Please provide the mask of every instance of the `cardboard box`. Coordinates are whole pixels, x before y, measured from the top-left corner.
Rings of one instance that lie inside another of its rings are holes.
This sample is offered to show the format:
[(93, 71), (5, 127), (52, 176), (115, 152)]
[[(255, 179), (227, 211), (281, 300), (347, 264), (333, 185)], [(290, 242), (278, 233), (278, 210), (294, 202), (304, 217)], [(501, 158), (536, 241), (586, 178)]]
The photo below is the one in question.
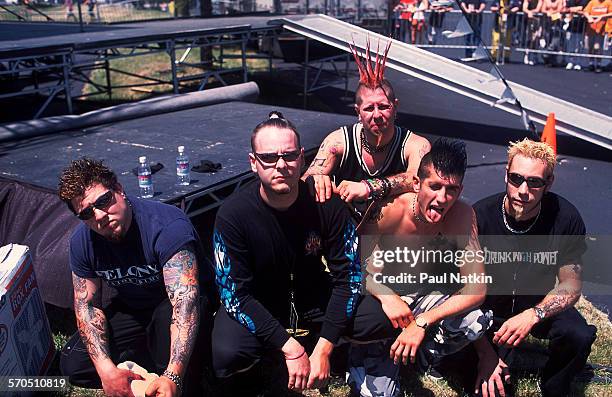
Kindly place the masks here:
[(12, 244), (0, 248), (0, 376), (17, 375), (26, 376), (35, 376), (44, 375), (48, 369), (54, 356), (55, 350), (46, 313), (37, 284), (30, 254), (27, 246)]

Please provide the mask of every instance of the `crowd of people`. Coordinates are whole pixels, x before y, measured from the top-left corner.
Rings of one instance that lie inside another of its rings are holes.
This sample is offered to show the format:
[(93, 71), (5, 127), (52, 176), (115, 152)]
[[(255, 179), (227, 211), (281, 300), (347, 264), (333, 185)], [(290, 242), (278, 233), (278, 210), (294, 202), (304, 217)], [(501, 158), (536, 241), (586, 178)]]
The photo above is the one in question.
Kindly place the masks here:
[[(524, 50), (523, 62), (529, 66), (538, 63), (553, 64), (557, 66), (564, 66), (569, 70), (580, 70), (585, 67), (597, 72), (601, 72), (603, 66), (612, 67), (612, 61), (606, 61), (600, 57), (581, 57), (572, 54), (588, 54), (612, 57), (612, 0), (494, 0), (489, 3), (484, 0), (461, 0), (459, 10), (453, 1), (400, 0), (394, 8), (394, 38), (408, 43), (438, 45), (443, 44), (442, 35), (443, 30), (454, 30), (459, 18), (467, 18), (474, 33), (465, 36), (466, 58), (470, 58), (475, 46), (480, 44), (479, 36), (485, 38), (486, 43), (491, 45), (494, 56), (500, 41), (500, 30), (503, 31), (503, 46)], [(483, 15), (488, 12), (493, 21), (490, 31), (482, 31)], [(453, 20), (454, 26), (444, 25), (445, 20)], [(448, 12), (454, 13), (455, 18), (448, 18)], [(504, 56), (508, 59), (508, 50)]]
[[(328, 134), (304, 174), (304, 151), (297, 128), (278, 111), (252, 129), (249, 163), (258, 180), (227, 198), (217, 213), (212, 241), (201, 241), (189, 219), (176, 207), (127, 195), (114, 172), (99, 160), (84, 158), (73, 161), (60, 176), (59, 196), (82, 222), (69, 241), (77, 331), (62, 350), (60, 368), (74, 386), (102, 388), (108, 396), (132, 396), (131, 383), (143, 377), (118, 365), (128, 359), (160, 375), (147, 386), (146, 396), (203, 395), (206, 382), (209, 394), (222, 396), (279, 395), (325, 386), (332, 372), (346, 372), (353, 396), (398, 396), (403, 369), (430, 373), (445, 362), (465, 370), (466, 391), (485, 396), (507, 395), (510, 376), (508, 354), (529, 335), (549, 340), (549, 359), (540, 378), (543, 396), (568, 396), (572, 379), (583, 369), (597, 330), (573, 307), (580, 295), (585, 226), (576, 207), (550, 190), (554, 180), (555, 154), (547, 144), (526, 139), (509, 145), (504, 190), (471, 206), (460, 199), (468, 161), (464, 142), (448, 139), (429, 140), (395, 124), (399, 103), (390, 82), (384, 78), (385, 57), (362, 58), (353, 52), (361, 74), (355, 97), (356, 122)], [(420, 259), (411, 264), (392, 254), (402, 248), (453, 253), (455, 261)], [(100, 306), (100, 283), (105, 282), (118, 292), (108, 307)], [(207, 258), (204, 245), (212, 246), (213, 258)]]

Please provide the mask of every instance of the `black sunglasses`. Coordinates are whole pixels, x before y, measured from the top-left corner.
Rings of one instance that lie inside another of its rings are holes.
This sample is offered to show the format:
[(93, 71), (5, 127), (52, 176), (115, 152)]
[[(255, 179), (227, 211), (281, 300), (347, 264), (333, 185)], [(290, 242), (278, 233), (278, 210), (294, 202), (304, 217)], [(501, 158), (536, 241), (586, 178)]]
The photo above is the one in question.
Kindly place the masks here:
[(546, 180), (541, 178), (535, 177), (524, 177), (523, 175), (516, 173), (510, 173), (510, 171), (507, 175), (509, 181), (516, 187), (520, 187), (523, 183), (523, 182), (527, 182), (527, 186), (530, 188), (540, 188), (545, 186), (547, 182)]
[(281, 157), (285, 162), (292, 162), (297, 160), (301, 154), (301, 150), (300, 149), (293, 151), (279, 154), (277, 153), (253, 153), (262, 163), (269, 165), (275, 165)]
[(94, 203), (80, 211), (76, 216), (81, 220), (85, 221), (88, 220), (94, 216), (94, 209), (102, 210), (107, 208), (111, 204), (113, 197), (113, 191), (110, 190), (105, 193), (96, 199)]

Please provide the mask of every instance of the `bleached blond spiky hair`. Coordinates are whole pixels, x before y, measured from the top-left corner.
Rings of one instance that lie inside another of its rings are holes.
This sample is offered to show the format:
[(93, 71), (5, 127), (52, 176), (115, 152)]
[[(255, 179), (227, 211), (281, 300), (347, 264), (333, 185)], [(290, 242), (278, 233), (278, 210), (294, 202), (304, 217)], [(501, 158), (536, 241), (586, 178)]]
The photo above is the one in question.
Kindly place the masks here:
[(512, 142), (511, 141), (508, 150), (508, 165), (510, 165), (515, 156), (520, 154), (528, 158), (537, 159), (543, 161), (546, 165), (546, 177), (552, 176), (556, 162), (556, 156), (551, 146), (543, 142), (537, 142), (526, 138), (520, 141)]
[(379, 40), (373, 67), (372, 64), (373, 63), (370, 50), (370, 42), (369, 35), (366, 39), (365, 57), (361, 57), (358, 52), (355, 43), (349, 45), (352, 54), (356, 62), (360, 74), (359, 84), (371, 89), (380, 88), (384, 80), (385, 67), (388, 53), (391, 45), (391, 40), (387, 44), (385, 50), (382, 56), (380, 54), (380, 42)]

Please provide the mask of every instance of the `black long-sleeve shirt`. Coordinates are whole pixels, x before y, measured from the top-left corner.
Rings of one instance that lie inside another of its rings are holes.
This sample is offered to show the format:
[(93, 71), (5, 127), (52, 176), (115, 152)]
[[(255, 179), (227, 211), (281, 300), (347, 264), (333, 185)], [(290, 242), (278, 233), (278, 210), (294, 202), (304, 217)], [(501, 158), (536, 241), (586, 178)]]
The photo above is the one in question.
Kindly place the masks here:
[[(359, 297), (362, 277), (356, 230), (348, 209), (336, 196), (322, 204), (316, 203), (306, 183), (300, 182), (298, 199), (285, 211), (278, 211), (268, 206), (261, 197), (258, 183), (254, 183), (231, 197), (222, 205), (216, 217), (214, 239), (216, 281), (220, 294), (222, 304), (230, 315), (260, 339), (264, 345), (280, 349), (290, 337), (286, 330), (289, 326), (290, 292), (293, 286), (297, 311), (302, 314), (316, 308), (324, 308), (325, 315), (320, 335), (334, 344), (344, 331), (353, 313)], [(322, 255), (326, 258), (329, 274), (321, 260)], [(290, 276), (292, 269), (295, 276), (291, 283)]]

